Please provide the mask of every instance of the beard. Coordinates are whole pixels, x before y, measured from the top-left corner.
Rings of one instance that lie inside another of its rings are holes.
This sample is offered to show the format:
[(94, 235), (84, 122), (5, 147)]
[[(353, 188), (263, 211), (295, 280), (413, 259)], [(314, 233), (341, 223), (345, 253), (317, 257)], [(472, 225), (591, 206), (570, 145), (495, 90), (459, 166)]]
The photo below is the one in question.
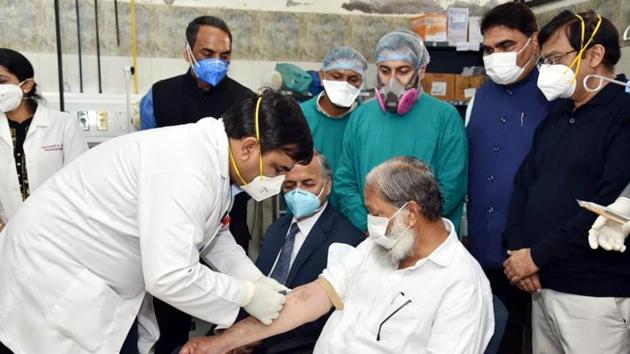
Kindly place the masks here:
[(375, 250), (377, 259), (381, 262), (387, 265), (397, 267), (401, 261), (409, 257), (411, 254), (415, 245), (416, 235), (414, 231), (402, 222), (400, 218), (396, 218), (392, 227), (390, 235), (399, 239), (391, 249), (388, 249), (378, 244)]

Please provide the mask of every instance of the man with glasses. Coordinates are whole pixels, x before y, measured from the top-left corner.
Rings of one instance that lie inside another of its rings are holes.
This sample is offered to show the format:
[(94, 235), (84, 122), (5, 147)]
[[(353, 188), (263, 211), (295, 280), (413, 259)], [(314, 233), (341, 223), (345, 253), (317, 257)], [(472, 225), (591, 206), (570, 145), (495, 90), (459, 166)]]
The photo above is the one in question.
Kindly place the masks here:
[[(620, 59), (619, 35), (613, 24), (593, 11), (577, 14), (564, 10), (542, 29), (539, 35), (543, 58), (537, 85), (548, 100), (568, 98), (552, 111), (537, 128), (530, 151), (517, 172), (503, 240), (510, 256), (504, 264), (506, 277), (518, 287), (534, 293), (532, 303), (533, 353), (630, 353), (630, 253), (612, 253), (589, 247), (588, 232), (597, 215), (578, 207), (575, 199), (592, 201), (605, 206), (612, 203), (630, 181), (630, 98), (621, 86), (603, 84), (601, 89), (591, 92), (584, 88), (595, 86), (584, 79), (591, 74), (614, 78), (615, 65)], [(624, 75), (617, 75), (616, 80), (627, 81)]]
[(370, 236), (356, 248), (352, 248), (335, 263), (330, 263), (317, 280), (296, 288), (289, 295), (280, 316), (268, 327), (251, 317), (240, 322), (219, 336), (191, 339), (179, 354), (199, 354), (222, 353), (254, 341), (290, 330), (304, 323), (311, 322), (334, 309), (317, 342), (313, 353), (396, 353), (400, 354), (423, 353), (483, 353), (494, 329), (491, 293), (489, 283), (479, 265), (459, 241), (453, 223), (442, 217), (443, 200), (437, 180), (427, 165), (412, 157), (395, 157), (377, 166), (367, 175), (365, 185), (365, 201), (368, 211), (368, 227)]
[(508, 313), (506, 329), (498, 349), (500, 353), (521, 353), (523, 349), (523, 336), (527, 321), (530, 295), (513, 287), (504, 276), (502, 264), (506, 258), (506, 251), (501, 245), (501, 235), (505, 228), (509, 199), (512, 192), (514, 175), (529, 150), (535, 129), (548, 113), (551, 105), (537, 87), (538, 72), (536, 65), (540, 51), (537, 37), (538, 27), (534, 13), (524, 4), (510, 2), (497, 6), (485, 14), (481, 23), (485, 69), (491, 80), (478, 89), (467, 110), (467, 131), (469, 146), (469, 174), (467, 211), (471, 253), (478, 260), (491, 283), (493, 292), (506, 306)]

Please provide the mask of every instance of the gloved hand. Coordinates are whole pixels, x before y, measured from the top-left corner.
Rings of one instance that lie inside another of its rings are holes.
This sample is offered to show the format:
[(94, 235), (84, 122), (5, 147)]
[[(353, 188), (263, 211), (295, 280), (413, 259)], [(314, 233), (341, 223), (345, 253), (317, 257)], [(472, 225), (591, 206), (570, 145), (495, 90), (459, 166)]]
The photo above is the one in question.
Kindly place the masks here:
[[(600, 246), (604, 249), (609, 251), (612, 250), (623, 252), (626, 250), (626, 246), (624, 245), (625, 239), (630, 232), (630, 222), (628, 222), (623, 225), (608, 219), (600, 215), (593, 224), (589, 232), (588, 240), (591, 248), (596, 249)], [(630, 216), (630, 199), (623, 197), (621, 197), (607, 207), (625, 216)]]
[(243, 306), (244, 310), (257, 319), (266, 325), (270, 325), (273, 320), (279, 317), (279, 314), (286, 300), (286, 296), (280, 293), (280, 291), (287, 291), (287, 288), (273, 279), (264, 276), (250, 283), (253, 287), (253, 293), (250, 301)]

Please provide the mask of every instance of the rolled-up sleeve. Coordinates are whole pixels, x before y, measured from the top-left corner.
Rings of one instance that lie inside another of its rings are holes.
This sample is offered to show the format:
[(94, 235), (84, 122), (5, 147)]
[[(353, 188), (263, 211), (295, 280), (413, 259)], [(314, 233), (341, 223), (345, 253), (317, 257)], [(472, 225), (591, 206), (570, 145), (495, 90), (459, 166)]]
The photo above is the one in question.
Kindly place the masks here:
[[(358, 246), (349, 250), (342, 260), (329, 265), (326, 269), (324, 269), (320, 277), (326, 280), (334, 290), (338, 297), (342, 300), (346, 297), (348, 290), (354, 281), (358, 271), (369, 255), (369, 253), (373, 246), (372, 242), (368, 240), (364, 241)], [(325, 289), (328, 293), (330, 289)]]

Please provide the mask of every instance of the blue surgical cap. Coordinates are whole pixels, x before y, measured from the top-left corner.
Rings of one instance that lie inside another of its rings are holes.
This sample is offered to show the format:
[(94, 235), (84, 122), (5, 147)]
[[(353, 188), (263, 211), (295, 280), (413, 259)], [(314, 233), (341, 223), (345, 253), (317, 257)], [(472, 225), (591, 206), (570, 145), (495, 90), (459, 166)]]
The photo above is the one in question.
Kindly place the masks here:
[(363, 76), (367, 68), (367, 61), (361, 53), (350, 47), (337, 47), (328, 52), (328, 53), (324, 59), (322, 69), (323, 71), (336, 70), (353, 70)]
[(421, 38), (415, 33), (408, 30), (398, 30), (386, 34), (379, 39), (376, 49), (376, 64), (385, 61), (406, 61), (419, 68), (428, 64), (430, 60), (429, 54)]

